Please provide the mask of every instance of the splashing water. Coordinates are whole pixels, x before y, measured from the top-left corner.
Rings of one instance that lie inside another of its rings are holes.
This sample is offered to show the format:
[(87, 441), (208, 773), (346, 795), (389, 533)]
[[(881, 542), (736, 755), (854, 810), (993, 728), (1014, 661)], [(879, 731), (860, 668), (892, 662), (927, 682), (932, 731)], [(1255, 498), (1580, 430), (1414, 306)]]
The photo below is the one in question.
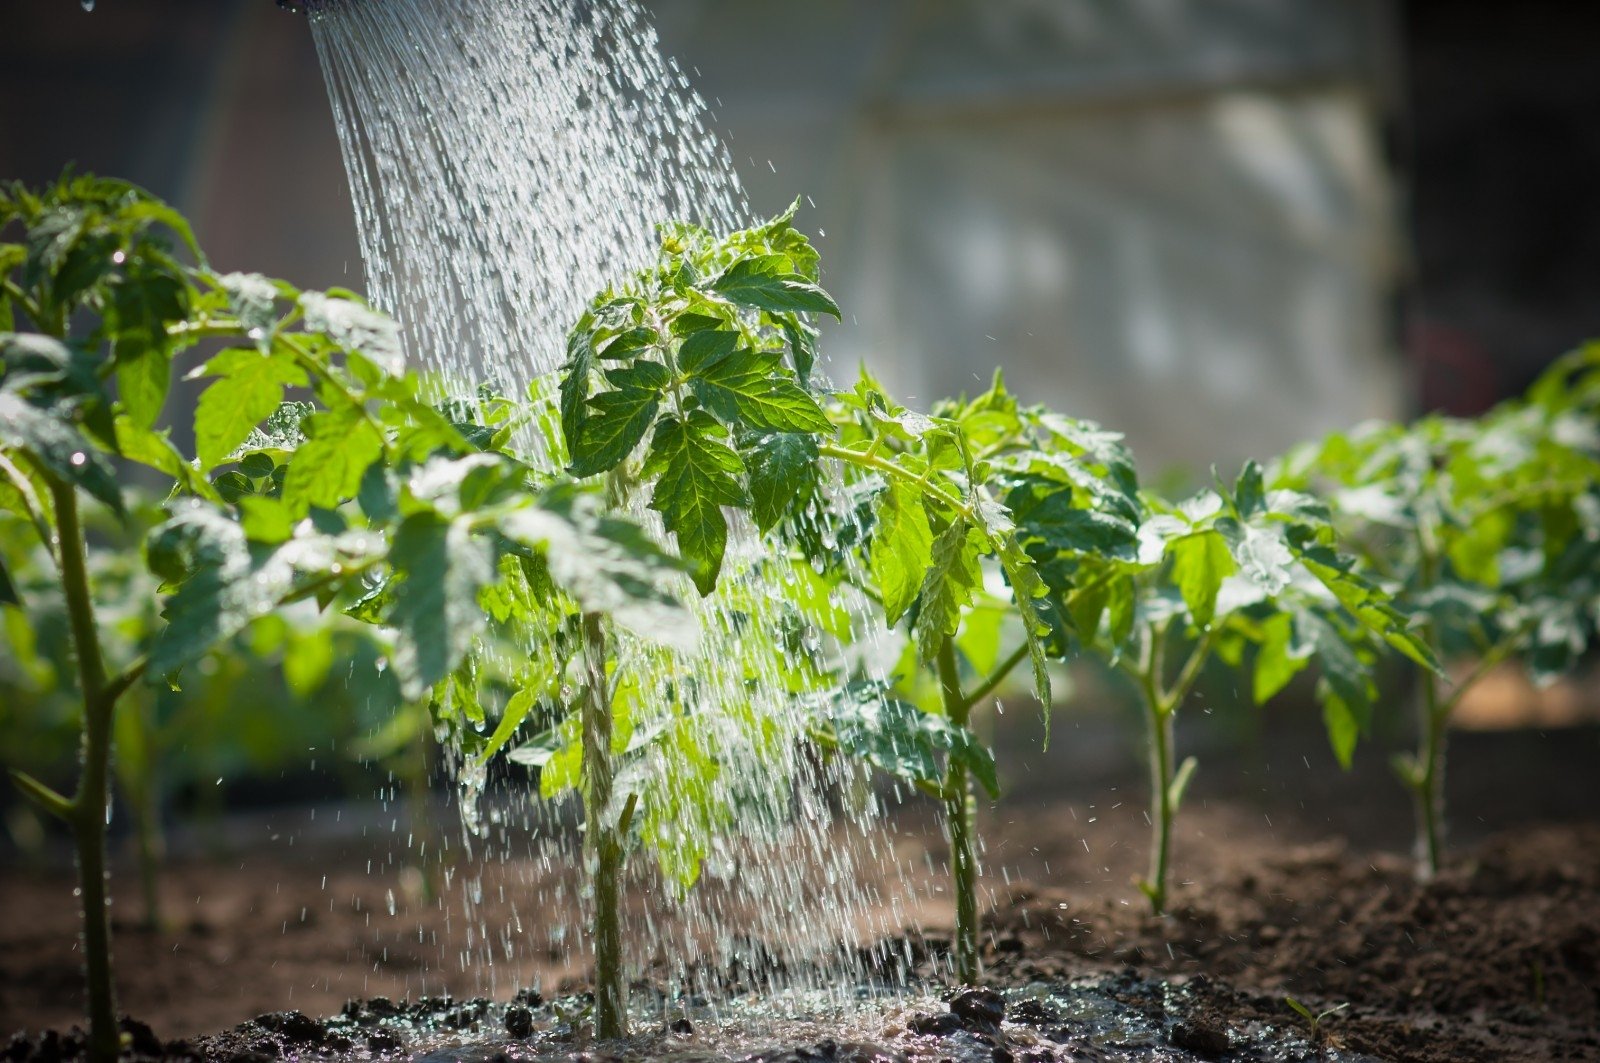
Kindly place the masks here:
[[(564, 355), (565, 333), (595, 292), (654, 259), (656, 222), (676, 217), (722, 232), (748, 222), (746, 203), (726, 151), (702, 120), (703, 106), (676, 65), (663, 58), (647, 18), (633, 0), (330, 0), (312, 10), (312, 23), (351, 181), (371, 297), (397, 318), (413, 360), (457, 383), (487, 376), (511, 393), (544, 388)], [(740, 642), (777, 636), (783, 589), (772, 585), (757, 536), (748, 526), (733, 528), (723, 588), (696, 606), (701, 630), (698, 652), (680, 656), (630, 642), (622, 648), (645, 687), (677, 690), (694, 718), (697, 748), (678, 755), (714, 754), (721, 763), (710, 785), (736, 819), (706, 853), (705, 883), (681, 897), (641, 852), (628, 863), (638, 887), (628, 914), (635, 970), (645, 960), (671, 984), (687, 985), (696, 966), (770, 976), (776, 962), (789, 983), (838, 988), (859, 978), (849, 938), (879, 936), (902, 925), (901, 885), (872, 887), (865, 866), (877, 863), (873, 803), (858, 777), (800, 755), (803, 723), (775, 672), (746, 675)], [(570, 962), (586, 950), (574, 920), (551, 916), (572, 910), (577, 843), (560, 812), (526, 794), (477, 818), (483, 770), (464, 770), (463, 816), (489, 858), (529, 854), (526, 890), (549, 942), (530, 942), (527, 925), (489, 926), (477, 912), (482, 869), (466, 871), (462, 900), (467, 920), (458, 962), (488, 971), (526, 954), (565, 951)], [(673, 807), (677, 774), (659, 759), (641, 777), (641, 810)], [(848, 803), (853, 833), (836, 821), (842, 792), (859, 795)], [(654, 826), (670, 836), (669, 817)]]

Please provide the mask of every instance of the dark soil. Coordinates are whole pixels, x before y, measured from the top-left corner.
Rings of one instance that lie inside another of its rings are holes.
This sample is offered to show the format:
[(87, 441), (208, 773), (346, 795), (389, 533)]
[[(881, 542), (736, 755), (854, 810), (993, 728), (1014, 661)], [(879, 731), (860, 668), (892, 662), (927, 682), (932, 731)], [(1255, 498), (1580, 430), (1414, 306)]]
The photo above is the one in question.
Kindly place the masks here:
[[(1506, 758), (1507, 743), (1483, 742), (1479, 765), (1468, 743), (1452, 766), (1487, 798), (1453, 794), (1460, 842), (1445, 873), (1426, 886), (1415, 883), (1408, 861), (1386, 844), (1406, 834), (1405, 802), (1379, 775), (1346, 791), (1338, 807), (1261, 801), (1260, 796), (1204, 787), (1240, 775), (1208, 761), (1179, 823), (1171, 915), (1153, 919), (1129, 880), (1143, 868), (1146, 828), (1136, 782), (1094, 780), (1080, 800), (1025, 795), (980, 815), (989, 906), (985, 962), (991, 985), (1009, 991), (1003, 1038), (984, 1044), (982, 1002), (969, 1001), (947, 1017), (926, 1017), (928, 1038), (948, 1040), (950, 1058), (970, 1058), (976, 1044), (997, 1059), (1259, 1059), (1263, 1035), (1287, 1046), (1308, 1028), (1283, 1002), (1290, 995), (1318, 1011), (1347, 1003), (1318, 1031), (1322, 1046), (1344, 1057), (1423, 1061), (1600, 1060), (1600, 788), (1591, 781), (1559, 809), (1526, 800), (1553, 762), (1598, 765), (1592, 733), (1554, 737), (1551, 757)], [(557, 1021), (549, 1004), (507, 1003), (521, 985), (569, 994), (582, 988), (552, 957), (529, 948), (493, 968), (463, 963), (460, 898), (426, 901), (400, 887), (399, 866), (357, 844), (252, 845), (244, 861), (178, 863), (163, 881), (170, 928), (156, 934), (118, 923), (119, 1004), (157, 1031), (135, 1036), (133, 1046), (244, 1063), (355, 1051), (382, 1053), (395, 1023), (426, 1019), (485, 1031), (484, 1063), (494, 1060), (496, 1038), (518, 1040), (506, 1023), (548, 1032)], [(71, 881), (59, 873), (29, 875), (7, 868), (0, 879), (0, 1030), (69, 1028), (82, 1012)], [(1155, 1042), (1114, 1051), (1103, 1042), (1051, 1040), (1061, 1021), (1015, 994), (1042, 981), (1057, 987), (1090, 978), (1091, 992), (1150, 1014)], [(901, 860), (945, 856), (930, 814), (914, 806), (900, 820)], [(54, 1063), (74, 1055), (70, 1038), (16, 1041), (5, 1058)], [(947, 942), (933, 929), (910, 936), (914, 978), (933, 974)], [(782, 1047), (791, 1059), (872, 1058), (841, 1042)], [(523, 890), (528, 869), (513, 863), (484, 878), (486, 899)], [(1380, 843), (1328, 840), (1332, 814), (1359, 828), (1365, 815)], [(919, 915), (930, 929), (949, 923), (936, 876)], [(656, 1058), (683, 1036), (664, 1027), (633, 1058)], [(126, 887), (118, 895), (120, 919), (132, 908)], [(222, 1038), (204, 1036), (265, 1015)], [(398, 1017), (361, 1022), (389, 1006)], [(1499, 777), (1504, 802), (1482, 780)], [(313, 1019), (273, 1016), (293, 1007)], [(318, 1035), (297, 1049), (293, 1037)]]

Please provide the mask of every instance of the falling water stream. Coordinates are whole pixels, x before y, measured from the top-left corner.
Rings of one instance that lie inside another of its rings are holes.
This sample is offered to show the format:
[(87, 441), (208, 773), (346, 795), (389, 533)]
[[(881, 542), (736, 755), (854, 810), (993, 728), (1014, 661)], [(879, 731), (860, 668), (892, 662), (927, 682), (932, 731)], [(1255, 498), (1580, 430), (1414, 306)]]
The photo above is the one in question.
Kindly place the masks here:
[[(596, 292), (654, 259), (657, 222), (685, 218), (722, 232), (749, 222), (746, 200), (726, 150), (705, 125), (703, 105), (680, 70), (662, 55), (649, 20), (631, 0), (331, 0), (309, 12), (353, 191), (370, 296), (399, 321), (411, 358), (457, 386), (488, 378), (513, 395), (547, 386), (564, 355), (565, 333)], [(783, 591), (757, 569), (761, 545), (750, 527), (734, 528), (723, 588), (695, 605), (701, 635), (693, 653), (677, 654), (626, 643), (646, 688), (671, 682), (694, 692), (691, 709), (706, 746), (722, 761), (716, 798), (737, 815), (711, 848), (701, 886), (682, 894), (653, 869), (645, 852), (629, 860), (640, 903), (628, 912), (636, 969), (650, 961), (667, 985), (687, 986), (694, 967), (770, 971), (778, 960), (791, 987), (823, 992), (859, 983), (852, 940), (874, 939), (903, 925), (902, 889), (870, 887), (862, 865), (878, 862), (874, 803), (840, 765), (820, 765), (801, 753), (803, 723), (776, 673), (746, 676), (738, 642), (777, 627)], [(481, 775), (465, 774), (462, 805), (471, 847), (489, 859), (533, 856), (519, 924), (493, 927), (477, 912), (479, 881), (469, 869), (462, 889), (467, 925), (458, 960), (489, 972), (527, 951), (585, 955), (579, 920), (545, 918), (545, 913), (572, 910), (574, 885), (557, 872), (580, 865), (576, 832), (534, 794), (500, 795), (480, 814)], [(672, 765), (659, 762), (639, 773), (642, 810), (675, 797)], [(541, 652), (533, 632), (520, 652)]]

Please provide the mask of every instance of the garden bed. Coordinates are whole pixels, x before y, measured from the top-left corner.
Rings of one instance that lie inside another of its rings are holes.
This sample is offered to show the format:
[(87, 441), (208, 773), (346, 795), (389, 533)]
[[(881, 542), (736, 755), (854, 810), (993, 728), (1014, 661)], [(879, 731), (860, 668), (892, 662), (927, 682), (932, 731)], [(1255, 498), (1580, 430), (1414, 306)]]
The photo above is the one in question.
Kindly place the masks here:
[[(1143, 1015), (1143, 1026), (1118, 1017), (1123, 1033), (1072, 1032), (1058, 1005), (1031, 1009), (1013, 994), (998, 1047), (1051, 1059), (1113, 1059), (1161, 1045), (1174, 1058), (1204, 1058), (1203, 1052), (1173, 1048), (1173, 1037), (1201, 1048), (1226, 1033), (1234, 1058), (1257, 1058), (1266, 1045), (1292, 1059), (1307, 1026), (1283, 1002), (1291, 995), (1319, 1009), (1350, 1004), (1326, 1023), (1328, 1042), (1354, 1055), (1411, 1060), (1593, 1059), (1600, 1051), (1600, 817), (1585, 804), (1519, 801), (1537, 775), (1564, 756), (1593, 756), (1593, 733), (1467, 737), (1457, 745), (1461, 782), (1498, 771), (1501, 792), (1459, 788), (1457, 818), (1466, 842), (1446, 873), (1428, 887), (1417, 886), (1403, 857), (1357, 833), (1355, 842), (1325, 842), (1329, 805), (1257, 800), (1198, 787), (1177, 839), (1181, 878), (1168, 919), (1152, 920), (1129, 879), (1144, 863), (1143, 812), (1098, 783), (1069, 800), (1017, 798), (983, 817), (988, 853), (985, 885), (997, 893), (984, 948), (988, 982), (997, 987), (1076, 999), (1080, 1014)], [(537, 984), (551, 997), (582, 989), (555, 961), (524, 948), (512, 962), (460, 970), (460, 898), (408, 903), (382, 839), (371, 875), (359, 844), (290, 845), (285, 836), (227, 864), (185, 862), (165, 882), (173, 931), (155, 936), (124, 927), (118, 935), (121, 1005), (167, 1038), (195, 1038), (286, 1007), (317, 1017), (339, 1016), (350, 999), (435, 1000), (424, 1008), (436, 1020), (468, 1012), (482, 993), (500, 1002), (436, 1037), (479, 1044), (485, 1061), (505, 1048), (505, 1005), (519, 987)], [(62, 879), (6, 873), (0, 916), (0, 1028), (70, 1027), (81, 1009), (72, 899)], [(957, 1059), (985, 1045), (967, 1028), (913, 1036), (905, 1024), (945, 1006), (927, 994), (837, 1025), (832, 1040)], [(1405, 799), (1359, 768), (1341, 787), (1340, 816), (1366, 821), (1379, 841), (1405, 833)], [(697, 1020), (694, 1036), (668, 1035), (669, 1005), (659, 1021), (641, 1025), (641, 1053), (732, 1054), (717, 1023)], [(281, 1031), (247, 1027), (230, 1037), (190, 1043), (227, 1059), (263, 1040), (294, 1056), (325, 1042), (291, 1048)], [(899, 821), (903, 860), (924, 844), (938, 862), (944, 845), (931, 818), (907, 809)], [(560, 1019), (549, 1007), (529, 1011), (544, 1036), (510, 1052), (575, 1051), (553, 1040)], [(932, 931), (910, 941), (921, 974), (946, 943)], [(770, 1045), (821, 1052), (827, 1038), (810, 1026)], [(486, 873), (485, 896), (516, 884), (527, 869), (511, 864)], [(930, 926), (949, 925), (941, 894), (930, 896), (922, 914)], [(491, 898), (484, 918), (493, 923), (502, 912)], [(1184, 985), (1174, 997), (1162, 982)]]

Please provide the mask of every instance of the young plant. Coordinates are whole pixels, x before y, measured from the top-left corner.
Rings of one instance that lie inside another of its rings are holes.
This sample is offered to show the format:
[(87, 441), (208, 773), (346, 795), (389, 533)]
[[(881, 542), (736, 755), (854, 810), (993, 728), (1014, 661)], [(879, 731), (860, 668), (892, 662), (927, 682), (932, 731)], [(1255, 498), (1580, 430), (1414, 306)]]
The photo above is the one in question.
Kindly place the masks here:
[(1476, 420), (1431, 416), (1408, 426), (1374, 424), (1336, 435), (1291, 452), (1270, 475), (1276, 485), (1312, 490), (1325, 497), (1342, 539), (1360, 558), (1361, 569), (1425, 618), (1419, 632), (1433, 658), (1470, 662), (1448, 690), (1433, 669), (1420, 670), (1417, 752), (1395, 759), (1396, 772), (1412, 795), (1415, 811), (1417, 873), (1426, 880), (1438, 872), (1443, 855), (1445, 746), (1450, 717), (1462, 698), (1482, 677), (1506, 660), (1521, 659), (1541, 684), (1569, 671), (1595, 637), (1600, 588), (1600, 345), (1591, 345), (1558, 362), (1519, 400), (1503, 404)]
[(1304, 1019), (1307, 1025), (1309, 1037), (1313, 1044), (1321, 1044), (1324, 1036), (1323, 1023), (1329, 1018), (1348, 1008), (1349, 1002), (1339, 1004), (1319, 1012), (1313, 1011), (1310, 1007), (1293, 997), (1285, 996), (1284, 1001), (1286, 1006)]
[[(498, 449), (507, 433), (455, 422), (422, 398), (422, 383), (402, 368), (394, 325), (347, 294), (306, 292), (254, 275), (215, 275), (206, 268), (181, 216), (132, 185), (88, 177), (68, 178), (38, 194), (16, 185), (0, 193), (0, 229), (21, 228), (22, 243), (0, 245), (0, 508), (29, 523), (56, 574), (70, 627), (82, 713), (82, 772), (70, 798), (19, 770), (12, 776), (27, 798), (72, 829), (79, 865), (92, 1061), (106, 1063), (118, 1056), (105, 859), (113, 737), (119, 704), (141, 681), (176, 683), (185, 669), (259, 620), (300, 602), (349, 610), (395, 630), (393, 665), (405, 696), (420, 697), (449, 675), (484, 622), (477, 595), (502, 581), (496, 564), (506, 553), (560, 568), (570, 591), (607, 603), (663, 597), (649, 576), (668, 567), (626, 535), (605, 554), (575, 548), (565, 531), (582, 522), (569, 492), (535, 492), (528, 469)], [(161, 524), (133, 529), (157, 578), (162, 623), (146, 650), (127, 660), (109, 658), (97, 586), (88, 566), (83, 503), (91, 500), (121, 522), (136, 522), (111, 460), (147, 466), (167, 479), (171, 494)], [(192, 414), (195, 455), (182, 453), (158, 424), (174, 372), (201, 338), (224, 343), (189, 375), (211, 377)], [(6, 566), (0, 563), (0, 606), (29, 610)], [(174, 237), (201, 263), (186, 267), (173, 256)], [(309, 401), (283, 402), (290, 386), (308, 389)]]
[[(930, 417), (904, 409), (865, 374), (852, 392), (836, 394), (831, 413), (839, 428), (836, 440), (820, 445), (818, 453), (842, 463), (844, 498), (861, 501), (851, 529), (825, 537), (796, 526), (794, 539), (808, 561), (841, 582), (853, 584), (876, 604), (889, 628), (905, 622), (908, 638), (896, 679), (911, 701), (888, 698), (879, 685), (856, 680), (828, 697), (817, 734), (821, 742), (908, 782), (943, 803), (957, 920), (952, 951), (956, 978), (969, 985), (980, 978), (974, 783), (999, 796), (994, 755), (970, 728), (972, 710), (995, 692), (1020, 662), (1031, 658), (1035, 693), (1043, 708), (1048, 740), (1050, 686), (1043, 641), (1051, 628), (1039, 611), (1044, 586), (1015, 534), (1011, 516), (995, 496), (998, 460), (1030, 448), (1013, 398), (998, 377), (990, 390), (974, 399), (938, 404)], [(986, 590), (985, 571), (993, 571), (1007, 590), (997, 595)], [(1018, 628), (1015, 648), (1001, 654), (1003, 631)]]
[[(723, 570), (729, 534), (727, 510), (744, 511), (763, 529), (778, 521), (816, 480), (817, 436), (832, 427), (809, 387), (815, 352), (808, 312), (839, 313), (831, 298), (817, 284), (817, 257), (806, 237), (792, 227), (794, 208), (768, 223), (718, 239), (693, 225), (666, 226), (659, 261), (619, 290), (602, 293), (570, 333), (560, 389), (560, 423), (571, 476), (605, 479), (607, 508), (621, 512), (639, 503), (658, 514), (702, 596), (712, 593)], [(556, 705), (559, 729), (512, 754), (541, 768), (540, 792), (551, 797), (576, 786), (583, 800), (593, 889), (597, 1036), (615, 1037), (627, 1032), (619, 908), (623, 851), (634, 819), (668, 875), (687, 888), (700, 874), (698, 845), (728, 814), (711, 805), (717, 762), (714, 737), (697, 733), (690, 707), (694, 677), (683, 675), (667, 687), (665, 703), (647, 707), (627, 657), (598, 614), (579, 613), (574, 657), (581, 693), (576, 704)], [(651, 791), (638, 777), (618, 810), (619, 759), (648, 745), (664, 748), (674, 764), (675, 785)], [(759, 637), (741, 649), (752, 656), (777, 652)]]
[[(263, 621), (235, 638), (238, 645), (214, 654), (203, 673), (186, 678), (182, 691), (137, 683), (119, 704), (112, 727), (117, 798), (132, 816), (131, 840), (143, 902), (142, 927), (150, 932), (163, 928), (158, 888), (164, 851), (163, 813), (177, 795), (193, 791), (201, 814), (223, 796), (220, 786), (198, 784), (247, 772), (260, 777), (303, 764), (307, 748), (342, 747), (398, 703), (392, 675), (374, 666), (383, 649), (377, 639), (358, 637), (372, 629), (337, 615), (320, 617), (309, 602), (289, 620)], [(4, 563), (29, 611), (9, 610), (0, 635), (0, 704), (5, 705), (6, 765), (63, 782), (76, 732), (75, 687), (56, 678), (74, 673), (75, 665), (56, 569), (22, 516), (0, 509), (0, 541), (6, 544)], [(128, 521), (120, 523), (102, 509), (85, 508), (86, 568), (95, 593), (104, 653), (111, 660), (131, 660), (148, 651), (163, 626), (157, 581), (144, 562), (141, 533), (162, 521), (159, 494), (127, 488)], [(333, 676), (334, 660), (349, 664)]]
[(1092, 424), (1041, 411), (1027, 412), (1042, 437), (1041, 456), (1027, 455), (1009, 463), (1007, 503), (1016, 516), (1020, 537), (1049, 587), (1059, 653), (1075, 647), (1097, 656), (1130, 679), (1146, 717), (1150, 770), (1152, 839), (1149, 874), (1137, 883), (1157, 915), (1166, 910), (1173, 823), (1196, 765), (1193, 757), (1176, 762), (1173, 721), (1211, 661), (1242, 667), (1246, 647), (1255, 646), (1252, 691), (1258, 704), (1271, 698), (1315, 658), (1322, 667), (1317, 689), (1330, 739), (1341, 762), (1347, 765), (1358, 737), (1367, 728), (1375, 692), (1369, 668), (1386, 643), (1431, 668), (1432, 658), (1382, 590), (1353, 572), (1351, 560), (1336, 552), (1325, 509), (1302, 493), (1265, 490), (1259, 466), (1249, 462), (1231, 486), (1221, 482), (1176, 506), (1139, 489), (1131, 457), (1117, 436)]

